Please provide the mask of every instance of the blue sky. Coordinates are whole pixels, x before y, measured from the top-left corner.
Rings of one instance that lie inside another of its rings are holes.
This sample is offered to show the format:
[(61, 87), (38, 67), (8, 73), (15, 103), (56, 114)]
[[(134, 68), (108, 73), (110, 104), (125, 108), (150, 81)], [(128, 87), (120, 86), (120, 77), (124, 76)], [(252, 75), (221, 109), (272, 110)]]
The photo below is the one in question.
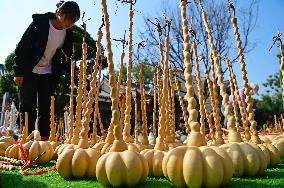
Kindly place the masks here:
[[(267, 51), (272, 43), (272, 37), (276, 34), (278, 30), (284, 32), (284, 0), (259, 0), (259, 17), (255, 28), (252, 33), (251, 40), (252, 42), (256, 42), (257, 46), (253, 51), (246, 55), (246, 59), (249, 82), (260, 84), (260, 93), (264, 93), (264, 89), (261, 85), (266, 79), (268, 75), (276, 73), (279, 69), (278, 60), (276, 56), (280, 50), (275, 46), (271, 52)], [(59, 0), (0, 0), (0, 14), (2, 24), (0, 38), (0, 63), (3, 63), (7, 55), (12, 52), (17, 44), (26, 28), (32, 20), (31, 15), (34, 13), (42, 13), (55, 10), (55, 5)], [(159, 11), (161, 4), (167, 2), (174, 6), (180, 2), (179, 0), (137, 0), (136, 9), (143, 13), (135, 13), (134, 20), (134, 42), (139, 42), (139, 30), (143, 30), (143, 16), (152, 15)], [(117, 9), (115, 0), (108, 0), (108, 8), (110, 16), (111, 26), (111, 38), (118, 38), (122, 37), (124, 30), (128, 28), (128, 6), (122, 5), (118, 3), (119, 8)], [(86, 17), (91, 18), (87, 26), (88, 32), (96, 39), (97, 30), (101, 22), (101, 9), (100, 0), (77, 0), (82, 12), (86, 12)], [(121, 50), (113, 44), (114, 56), (114, 61), (118, 63)], [(234, 68), (241, 86), (241, 75), (239, 69), (239, 65), (235, 65)], [(246, 6), (247, 0), (239, 0), (240, 6)], [(117, 10), (117, 14), (115, 15), (115, 10)]]

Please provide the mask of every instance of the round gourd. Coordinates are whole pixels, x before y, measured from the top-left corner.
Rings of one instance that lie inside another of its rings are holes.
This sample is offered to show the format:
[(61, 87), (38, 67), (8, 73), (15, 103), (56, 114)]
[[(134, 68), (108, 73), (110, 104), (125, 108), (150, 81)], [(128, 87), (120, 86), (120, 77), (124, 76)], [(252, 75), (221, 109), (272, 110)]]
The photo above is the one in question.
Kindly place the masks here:
[[(259, 146), (261, 144), (257, 144), (257, 145), (253, 143), (247, 143), (251, 146), (256, 149), (259, 155), (260, 159), (260, 164), (261, 164), (259, 168), (259, 174), (263, 174), (264, 172), (267, 168), (270, 163), (270, 160), (268, 163), (268, 157), (266, 151), (262, 150)], [(269, 155), (269, 159), (271, 160), (271, 158)], [(269, 151), (268, 152), (269, 154)]]
[(270, 167), (274, 167), (278, 165), (280, 161), (280, 153), (278, 149), (273, 145), (268, 143), (267, 143), (262, 144), (269, 150), (270, 158), (270, 162), (268, 166)]
[(44, 164), (48, 162), (52, 159), (54, 152), (54, 151), (51, 145), (48, 141), (39, 141), (33, 140), (35, 141), (30, 141), (24, 144), (23, 146), (26, 151), (28, 158), (31, 161), (35, 161), (33, 160), (37, 159), (36, 163), (40, 164)]
[(265, 166), (267, 166), (267, 159), (265, 158), (265, 154), (255, 147), (248, 143), (226, 143), (228, 144), (221, 145), (220, 148), (224, 149), (229, 155), (231, 158), (233, 162), (234, 168), (234, 176), (238, 177), (247, 176), (254, 176), (260, 174), (265, 170)]
[(0, 138), (0, 156), (5, 156), (5, 152), (7, 148), (13, 144), (15, 144), (15, 141), (13, 137), (8, 137), (4, 136)]
[(55, 152), (56, 148), (60, 145), (60, 142), (56, 141), (49, 141), (49, 142), (51, 145), (54, 151), (54, 153), (52, 159), (55, 160), (58, 158), (57, 152)]
[(272, 143), (279, 151), (281, 159), (282, 158), (284, 158), (284, 140), (279, 140), (277, 141)]
[(230, 157), (226, 152), (219, 148), (214, 146), (209, 147), (205, 146), (200, 147), (190, 146), (180, 146), (169, 151), (165, 156), (163, 160), (162, 165), (164, 176), (172, 182), (175, 186), (180, 187), (188, 186), (189, 187), (218, 187), (227, 184), (233, 176), (233, 164)]
[(101, 152), (102, 149), (106, 143), (107, 142), (99, 142), (97, 143), (91, 148), (96, 149)]
[(131, 143), (127, 143), (127, 146), (128, 150), (138, 152), (138, 153), (145, 148), (143, 146), (142, 144)]
[(258, 144), (258, 147), (263, 151), (265, 158), (265, 160), (268, 167), (270, 164), (270, 159), (271, 161), (270, 157), (270, 153), (268, 149), (267, 150), (267, 146), (266, 148), (263, 144)]
[(100, 157), (100, 153), (98, 150), (90, 148), (86, 149), (79, 148), (77, 149), (68, 149), (66, 148), (58, 157), (57, 163), (56, 164), (57, 170), (60, 175), (61, 176), (66, 179), (77, 178), (87, 177), (92, 178), (96, 177), (96, 168), (97, 162)]
[(76, 149), (76, 145), (72, 144), (63, 144), (58, 146), (57, 146), (55, 150), (55, 152), (58, 156), (66, 149)]
[(158, 177), (164, 177), (162, 169), (162, 161), (166, 153), (165, 151), (156, 150), (152, 149), (145, 149), (140, 152), (145, 158), (148, 164), (149, 170), (149, 176)]
[(49, 142), (54, 150), (60, 145), (60, 142), (56, 141), (49, 141)]
[(21, 158), (19, 156), (19, 145), (17, 144), (12, 144), (14, 145), (10, 145), (6, 150), (5, 153), (5, 157), (17, 159)]
[(134, 186), (145, 181), (148, 175), (148, 165), (146, 159), (142, 155), (138, 153), (133, 151), (126, 150), (122, 152), (109, 152), (101, 156), (97, 163), (96, 170), (97, 178), (99, 182), (105, 186), (109, 186), (109, 185), (117, 187), (120, 186)]

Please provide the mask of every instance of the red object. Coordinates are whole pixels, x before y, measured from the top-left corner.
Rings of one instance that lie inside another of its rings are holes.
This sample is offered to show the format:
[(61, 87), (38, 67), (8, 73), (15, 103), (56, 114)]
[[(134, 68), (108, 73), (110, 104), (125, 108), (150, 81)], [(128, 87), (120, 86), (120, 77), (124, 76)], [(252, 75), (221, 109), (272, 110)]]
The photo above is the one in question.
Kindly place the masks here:
[(21, 169), (20, 172), (21, 174), (26, 176), (33, 175), (40, 175), (50, 172), (54, 170), (58, 170), (56, 168), (56, 165), (52, 166), (50, 169), (46, 170), (42, 170), (34, 172), (27, 172), (25, 168), (25, 170)]
[(23, 157), (23, 159), (25, 162), (26, 164), (29, 160), (28, 159), (28, 157), (24, 148), (22, 144), (20, 142), (19, 144), (20, 150)]
[(20, 150), (22, 155), (25, 162), (25, 165), (21, 168), (20, 173), (23, 175), (41, 175), (51, 171), (56, 170), (56, 166), (55, 165), (50, 168), (51, 169), (46, 170), (42, 170), (34, 172), (27, 172), (26, 170), (32, 165), (33, 165), (31, 161), (29, 160), (25, 150), (22, 144), (20, 143), (19, 142), (20, 148)]
[(48, 141), (49, 139), (49, 137), (47, 136), (41, 136), (41, 140), (44, 141)]

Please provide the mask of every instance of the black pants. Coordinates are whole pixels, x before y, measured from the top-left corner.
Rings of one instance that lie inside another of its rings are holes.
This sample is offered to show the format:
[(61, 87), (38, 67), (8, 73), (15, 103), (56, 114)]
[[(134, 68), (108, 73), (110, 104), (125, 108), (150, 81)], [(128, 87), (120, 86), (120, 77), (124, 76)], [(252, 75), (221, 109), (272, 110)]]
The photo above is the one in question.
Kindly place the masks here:
[(25, 112), (28, 112), (28, 121), (29, 127), (28, 126), (29, 134), (35, 129), (35, 123), (38, 116), (38, 128), (42, 136), (49, 136), (50, 132), (50, 112), (51, 96), (54, 92), (55, 84), (53, 79), (52, 74), (35, 74), (33, 73), (24, 77), (23, 84), (21, 88), (20, 86), (19, 93), (20, 111), (22, 114), (23, 123), (24, 121)]

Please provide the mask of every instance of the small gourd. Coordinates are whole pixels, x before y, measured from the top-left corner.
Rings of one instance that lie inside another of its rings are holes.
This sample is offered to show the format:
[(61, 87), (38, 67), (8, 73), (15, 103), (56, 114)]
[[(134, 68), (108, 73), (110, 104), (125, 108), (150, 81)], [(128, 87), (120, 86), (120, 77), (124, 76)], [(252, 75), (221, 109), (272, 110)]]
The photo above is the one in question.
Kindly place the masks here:
[(180, 187), (188, 186), (189, 187), (219, 187), (228, 183), (233, 175), (233, 163), (231, 159), (227, 153), (223, 150), (218, 147), (214, 146), (207, 147), (207, 146), (198, 147), (194, 146), (180, 146), (169, 151), (164, 157), (162, 165), (163, 171), (164, 176), (172, 182), (175, 186)]
[(283, 140), (279, 140), (271, 143), (279, 150), (279, 151), (281, 159), (282, 158), (284, 158), (284, 139), (281, 139)]
[[(87, 177), (92, 178), (96, 177), (96, 165), (100, 155), (99, 151), (91, 148), (85, 149), (80, 148), (76, 149), (73, 148), (69, 149), (66, 148), (58, 157), (57, 163), (56, 164), (57, 170), (60, 175), (61, 176), (66, 179), (77, 178)], [(71, 147), (71, 145), (70, 145), (66, 147)]]
[(9, 137), (4, 136), (0, 138), (0, 156), (5, 156), (5, 152), (7, 148), (13, 144), (15, 144), (15, 142), (14, 138), (9, 136)]
[(100, 183), (101, 183), (105, 186), (111, 185), (112, 186), (120, 186), (124, 185), (129, 186), (134, 186), (145, 181), (148, 175), (148, 165), (146, 159), (142, 155), (138, 153), (133, 151), (126, 150), (122, 152), (110, 152), (101, 156), (97, 163), (96, 171), (97, 177)]
[(48, 162), (52, 159), (54, 152), (54, 151), (49, 141), (41, 141), (41, 139), (39, 131), (35, 130), (27, 137), (27, 140), (30, 140), (33, 136), (35, 140), (25, 143), (23, 146), (26, 151), (28, 158), (30, 161), (34, 161), (39, 164), (44, 164)]
[[(263, 173), (266, 168), (267, 164), (266, 160), (265, 155), (264, 153), (260, 151), (257, 145), (252, 146), (252, 144), (246, 143), (226, 143), (228, 144), (221, 145), (220, 148), (224, 149), (229, 155), (231, 158), (233, 162), (234, 166), (234, 176), (238, 177), (249, 176), (253, 176), (258, 175)], [(255, 148), (257, 147), (258, 149)]]

